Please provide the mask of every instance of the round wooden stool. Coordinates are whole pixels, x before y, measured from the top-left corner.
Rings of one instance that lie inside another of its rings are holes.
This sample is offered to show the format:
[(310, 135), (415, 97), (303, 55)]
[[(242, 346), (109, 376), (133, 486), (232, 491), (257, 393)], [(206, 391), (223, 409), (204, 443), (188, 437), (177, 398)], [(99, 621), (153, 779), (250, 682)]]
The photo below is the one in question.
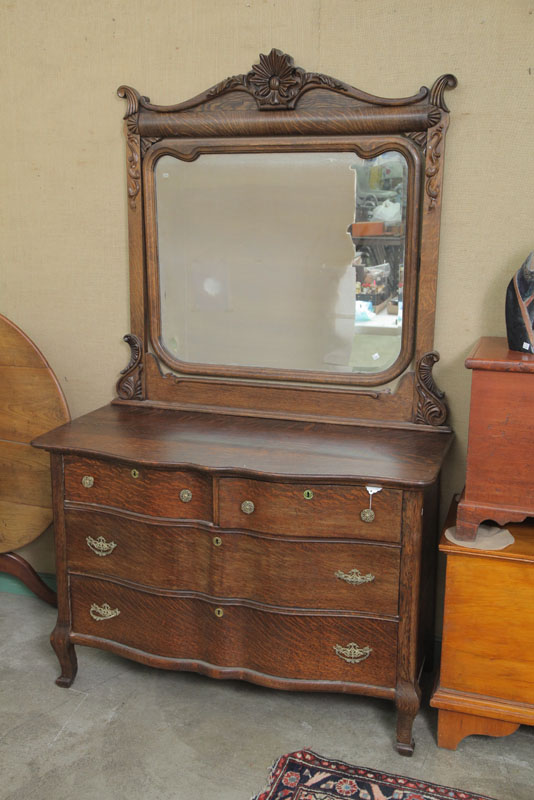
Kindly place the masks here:
[(45, 584), (27, 561), (13, 551), (30, 543), (43, 533), (52, 522), (50, 470), (48, 453), (31, 448), (30, 442), (33, 438), (71, 420), (66, 401), (56, 377), (42, 354), (32, 341), (15, 325), (0, 314), (0, 571), (16, 576), (38, 596), (52, 605), (56, 604), (55, 593)]

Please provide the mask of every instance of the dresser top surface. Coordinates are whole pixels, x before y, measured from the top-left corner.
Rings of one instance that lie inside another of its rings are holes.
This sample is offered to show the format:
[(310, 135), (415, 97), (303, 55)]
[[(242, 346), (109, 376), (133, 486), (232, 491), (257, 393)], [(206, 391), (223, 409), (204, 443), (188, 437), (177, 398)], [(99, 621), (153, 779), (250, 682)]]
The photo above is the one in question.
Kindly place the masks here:
[(57, 452), (95, 456), (161, 467), (185, 466), (236, 474), (264, 474), (268, 476), (379, 480), (393, 485), (426, 486), (435, 481), (452, 440), (452, 434), (421, 430), (385, 429), (378, 427), (358, 427), (220, 415), (195, 412), (136, 407), (111, 404), (85, 415), (38, 438), (34, 443), (38, 447)]

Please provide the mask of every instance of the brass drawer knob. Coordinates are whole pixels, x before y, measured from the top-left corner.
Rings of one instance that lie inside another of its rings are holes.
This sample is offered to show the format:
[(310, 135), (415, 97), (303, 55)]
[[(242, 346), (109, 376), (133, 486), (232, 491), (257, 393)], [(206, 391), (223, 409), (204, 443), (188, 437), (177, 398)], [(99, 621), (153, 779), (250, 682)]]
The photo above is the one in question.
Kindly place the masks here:
[(216, 617), (220, 618), (223, 617), (224, 613), (223, 609), (219, 607), (217, 608), (216, 608), (214, 612)]
[(91, 488), (94, 484), (94, 477), (89, 475), (84, 475), (86, 476), (83, 476), (81, 481), (82, 485), (86, 488)]
[(98, 621), (107, 620), (117, 616), (121, 613), (118, 608), (113, 609), (106, 603), (100, 606), (93, 602), (90, 609), (90, 614), (93, 619)]
[(140, 473), (139, 472), (138, 470), (134, 468), (134, 469), (131, 470), (131, 475), (134, 479), (138, 478)]
[(96, 540), (90, 536), (86, 536), (86, 542), (88, 546), (97, 556), (101, 556), (103, 557), (111, 554), (117, 545), (113, 541), (107, 542), (103, 536), (99, 536)]
[(187, 489), (182, 489), (179, 494), (180, 500), (185, 503), (187, 503), (191, 501), (193, 496), (191, 490)]
[(220, 547), (222, 544), (222, 538), (218, 536), (214, 536), (216, 537), (213, 537), (213, 543), (216, 547)]
[(340, 570), (335, 571), (335, 577), (345, 581), (352, 585), (359, 585), (371, 582), (375, 580), (375, 576), (370, 573), (363, 575), (357, 568), (353, 568), (348, 574)]
[(251, 514), (253, 513), (255, 509), (255, 505), (253, 501), (247, 500), (242, 502), (241, 507), (242, 512), (246, 514)]
[(351, 642), (344, 647), (338, 644), (335, 645), (334, 648), (336, 655), (348, 663), (352, 664), (361, 662), (368, 658), (372, 652), (372, 649), (368, 646), (360, 647), (356, 642)]

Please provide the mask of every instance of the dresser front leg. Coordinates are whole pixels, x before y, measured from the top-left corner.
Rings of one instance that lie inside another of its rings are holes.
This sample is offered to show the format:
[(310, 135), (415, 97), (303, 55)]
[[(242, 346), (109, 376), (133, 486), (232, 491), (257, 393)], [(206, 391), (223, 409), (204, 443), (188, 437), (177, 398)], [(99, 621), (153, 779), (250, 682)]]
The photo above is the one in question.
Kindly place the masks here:
[(397, 684), (396, 691), (397, 723), (397, 737), (396, 748), (400, 755), (412, 756), (414, 751), (415, 744), (412, 735), (413, 722), (420, 707), (421, 693), (419, 686), (402, 681)]
[(56, 684), (61, 687), (66, 688), (71, 687), (77, 672), (77, 659), (74, 647), (70, 641), (68, 628), (58, 623), (54, 629), (50, 638), (51, 644), (59, 660), (61, 669), (61, 674), (56, 680)]

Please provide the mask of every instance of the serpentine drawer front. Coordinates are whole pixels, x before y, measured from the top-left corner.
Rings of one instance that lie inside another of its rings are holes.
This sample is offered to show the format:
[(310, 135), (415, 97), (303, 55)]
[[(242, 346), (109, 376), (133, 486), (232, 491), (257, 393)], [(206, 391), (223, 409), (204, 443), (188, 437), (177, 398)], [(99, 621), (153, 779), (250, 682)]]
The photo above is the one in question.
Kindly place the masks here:
[(402, 491), (373, 485), (370, 493), (365, 485), (339, 485), (329, 484), (309, 485), (276, 483), (268, 481), (222, 478), (219, 485), (219, 518), (221, 526), (297, 536), (355, 537), (355, 538), (400, 543), (401, 526)]
[(397, 615), (400, 549), (394, 546), (342, 541), (288, 541), (282, 538), (180, 525), (173, 526), (137, 521), (115, 514), (67, 509), (65, 514), (68, 548), (67, 552), (69, 571), (110, 576), (158, 588), (195, 591), (222, 597), (246, 599), (275, 606), (363, 611), (375, 614)]
[[(137, 590), (106, 580), (96, 580), (73, 575), (71, 581), (73, 641), (85, 642), (84, 636), (120, 643), (135, 652), (124, 653), (140, 659), (146, 653), (165, 658), (167, 667), (171, 659), (186, 659), (224, 668), (235, 668), (291, 680), (325, 680), (337, 682), (353, 682), (385, 687), (394, 687), (396, 674), (397, 623), (348, 615), (327, 615), (272, 611), (216, 600), (209, 600)], [(250, 680), (257, 681), (257, 676), (251, 675)], [(178, 661), (173, 667), (181, 668)]]
[(107, 506), (147, 515), (171, 518), (196, 519), (210, 521), (212, 517), (212, 480), (201, 473), (159, 469), (138, 465), (84, 458), (65, 457), (65, 499), (69, 501)]

